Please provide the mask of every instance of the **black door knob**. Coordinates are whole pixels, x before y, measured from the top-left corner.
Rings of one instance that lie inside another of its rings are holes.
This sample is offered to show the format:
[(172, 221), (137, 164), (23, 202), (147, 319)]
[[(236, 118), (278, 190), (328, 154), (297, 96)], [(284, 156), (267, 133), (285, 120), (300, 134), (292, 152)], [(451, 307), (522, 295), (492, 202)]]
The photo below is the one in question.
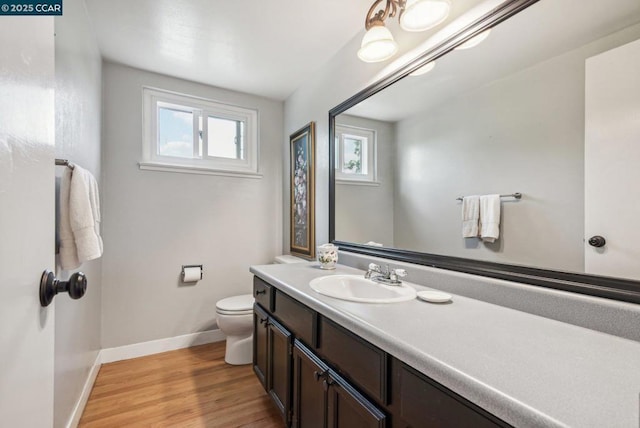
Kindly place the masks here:
[(40, 301), (42, 306), (45, 307), (51, 303), (56, 294), (60, 292), (68, 292), (72, 299), (79, 299), (86, 293), (87, 281), (85, 274), (81, 272), (77, 272), (71, 275), (68, 281), (61, 281), (55, 278), (54, 273), (48, 270), (45, 270), (41, 278), (40, 289)]
[(601, 247), (605, 246), (606, 242), (605, 238), (601, 236), (597, 235), (592, 237), (588, 240), (589, 245), (590, 245), (594, 247)]

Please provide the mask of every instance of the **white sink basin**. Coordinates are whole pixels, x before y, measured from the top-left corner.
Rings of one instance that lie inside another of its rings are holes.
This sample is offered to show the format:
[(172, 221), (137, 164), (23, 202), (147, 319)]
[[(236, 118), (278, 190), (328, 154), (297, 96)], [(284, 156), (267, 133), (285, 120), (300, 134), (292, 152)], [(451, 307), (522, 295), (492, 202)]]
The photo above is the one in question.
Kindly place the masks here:
[(392, 303), (413, 300), (416, 296), (416, 291), (411, 287), (404, 284), (397, 286), (384, 285), (364, 278), (358, 275), (330, 275), (317, 278), (310, 282), (310, 287), (317, 292), (324, 295), (344, 300), (367, 303)]

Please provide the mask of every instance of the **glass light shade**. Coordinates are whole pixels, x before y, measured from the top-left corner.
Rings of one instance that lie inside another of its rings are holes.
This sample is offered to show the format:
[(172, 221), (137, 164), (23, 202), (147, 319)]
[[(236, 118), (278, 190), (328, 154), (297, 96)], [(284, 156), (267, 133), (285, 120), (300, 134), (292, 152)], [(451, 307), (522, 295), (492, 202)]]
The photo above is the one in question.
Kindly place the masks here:
[(400, 27), (406, 31), (423, 31), (432, 28), (441, 23), (446, 19), (449, 14), (451, 8), (451, 4), (449, 0), (407, 0), (404, 9), (400, 18)]
[(425, 74), (429, 72), (434, 69), (435, 65), (435, 61), (432, 61), (428, 63), (419, 68), (410, 74), (410, 76), (420, 76)]
[(365, 34), (362, 41), (361, 46), (357, 54), (360, 59), (365, 62), (379, 62), (390, 58), (398, 51), (398, 46), (389, 30), (385, 27), (381, 25), (377, 25), (370, 28)]
[(455, 50), (463, 50), (472, 48), (476, 46), (486, 39), (489, 35), (491, 31), (490, 29), (485, 31), (470, 39), (464, 43), (456, 47)]

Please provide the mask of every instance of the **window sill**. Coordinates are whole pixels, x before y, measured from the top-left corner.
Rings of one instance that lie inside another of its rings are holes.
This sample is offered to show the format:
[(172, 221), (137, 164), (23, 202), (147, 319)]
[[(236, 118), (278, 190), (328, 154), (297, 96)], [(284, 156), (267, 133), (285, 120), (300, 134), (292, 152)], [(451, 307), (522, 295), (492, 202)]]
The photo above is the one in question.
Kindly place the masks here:
[(260, 179), (264, 176), (258, 173), (250, 172), (225, 170), (187, 165), (180, 165), (155, 162), (140, 162), (138, 163), (140, 170), (146, 170), (166, 172), (183, 173), (191, 174), (212, 175), (224, 176), (241, 178)]
[(336, 179), (336, 184), (339, 185), (350, 185), (369, 186), (380, 186), (382, 182), (376, 181), (354, 180)]

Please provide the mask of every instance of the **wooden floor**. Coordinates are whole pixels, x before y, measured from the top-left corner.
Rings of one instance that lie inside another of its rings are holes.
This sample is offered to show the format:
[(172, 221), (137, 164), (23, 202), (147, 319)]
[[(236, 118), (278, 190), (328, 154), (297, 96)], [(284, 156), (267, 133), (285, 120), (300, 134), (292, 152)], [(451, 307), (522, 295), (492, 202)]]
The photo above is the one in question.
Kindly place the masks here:
[(256, 378), (250, 365), (232, 366), (224, 363), (224, 342), (210, 344), (129, 360), (105, 364), (101, 368), (80, 422), (80, 427), (249, 427), (261, 428), (284, 426), (282, 418)]

